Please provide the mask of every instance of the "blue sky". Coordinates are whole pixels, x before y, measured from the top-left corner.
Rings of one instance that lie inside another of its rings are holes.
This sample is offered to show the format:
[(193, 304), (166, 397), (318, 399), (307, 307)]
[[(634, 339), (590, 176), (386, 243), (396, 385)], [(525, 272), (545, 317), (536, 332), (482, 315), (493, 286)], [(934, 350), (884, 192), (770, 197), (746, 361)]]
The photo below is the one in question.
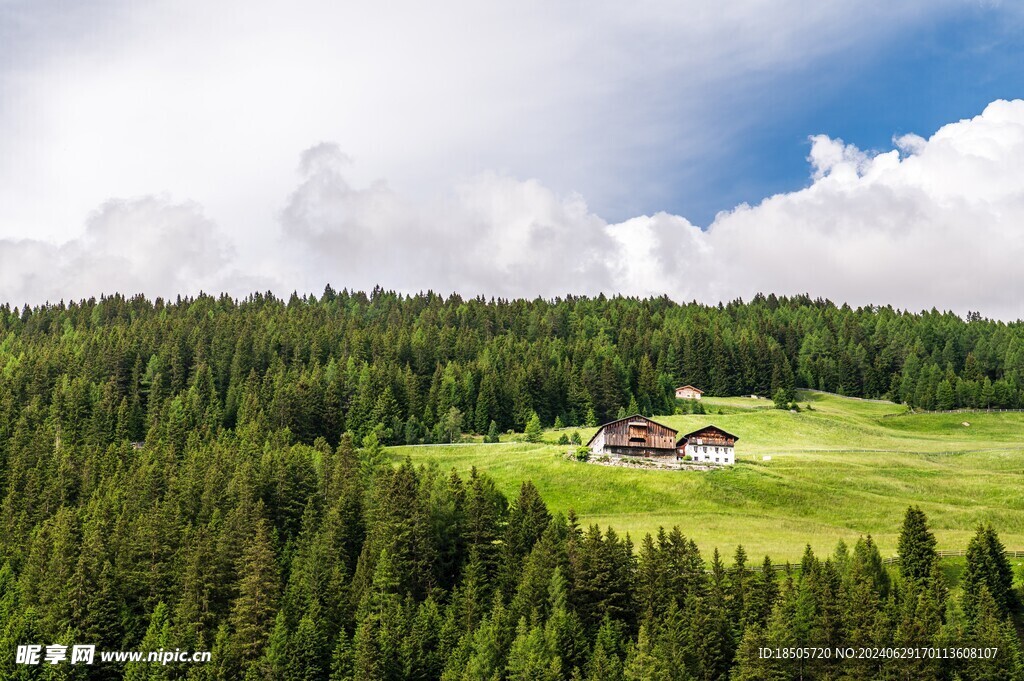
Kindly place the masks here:
[[(0, 301), (39, 302), (117, 291), (169, 296), (206, 290), (243, 295), (255, 289), (318, 292), (325, 286), (523, 296), (593, 293), (660, 295), (716, 302), (763, 292), (816, 294), (852, 303), (979, 311), (1008, 319), (1023, 316), (1024, 204), (1024, 11), (1017, 4), (971, 0), (862, 0), (858, 3), (758, 0), (714, 4), (690, 0), (481, 3), (476, 0), (373, 3), (249, 0), (97, 0), (86, 2), (4, 0), (0, 13)], [(955, 257), (983, 265), (935, 280), (935, 264)]]
[[(769, 74), (766, 86), (752, 100), (757, 114), (735, 144), (721, 149), (721, 154), (695, 159), (665, 171), (678, 177), (677, 192), (662, 205), (643, 207), (640, 212), (662, 210), (683, 215), (701, 226), (709, 225), (716, 213), (744, 202), (753, 204), (768, 196), (808, 185), (810, 178), (806, 157), (810, 147), (809, 134), (826, 134), (865, 149), (890, 150), (893, 137), (912, 132), (927, 137), (947, 123), (978, 115), (991, 100), (1024, 97), (1024, 26), (1020, 15), (989, 4), (967, 4), (946, 16), (909, 26), (872, 50), (842, 54), (810, 64), (794, 73)], [(743, 101), (749, 93), (741, 92), (736, 96)], [(615, 220), (626, 216), (609, 215)]]

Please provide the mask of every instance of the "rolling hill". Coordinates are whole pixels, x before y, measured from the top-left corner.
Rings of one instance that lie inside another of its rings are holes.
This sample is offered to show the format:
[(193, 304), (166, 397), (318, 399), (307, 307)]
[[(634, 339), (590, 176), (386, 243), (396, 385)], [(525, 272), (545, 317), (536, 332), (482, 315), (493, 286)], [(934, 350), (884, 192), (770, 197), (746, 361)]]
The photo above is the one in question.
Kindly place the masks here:
[[(773, 409), (771, 401), (746, 398), (704, 398), (707, 415), (668, 415), (654, 418), (684, 433), (712, 422), (738, 435), (737, 464), (729, 469), (709, 471), (663, 471), (600, 466), (566, 459), (566, 447), (554, 444), (560, 433), (547, 430), (544, 443), (530, 444), (513, 435), (501, 443), (392, 447), (389, 451), (394, 458), (466, 471), (474, 466), (490, 475), (507, 495), (513, 496), (522, 480), (532, 479), (553, 511), (575, 510), (583, 524), (610, 526), (638, 540), (643, 534), (676, 525), (696, 541), (706, 556), (715, 548), (729, 555), (741, 543), (752, 556), (770, 555), (774, 560), (797, 560), (808, 543), (820, 551), (830, 551), (841, 537), (849, 543), (870, 532), (885, 556), (894, 553), (902, 515), (909, 504), (919, 505), (927, 513), (941, 548), (963, 548), (980, 522), (992, 522), (1009, 549), (1024, 549), (1024, 412), (910, 413), (901, 405), (813, 392), (799, 392), (799, 413)], [(585, 441), (595, 429), (579, 429)]]

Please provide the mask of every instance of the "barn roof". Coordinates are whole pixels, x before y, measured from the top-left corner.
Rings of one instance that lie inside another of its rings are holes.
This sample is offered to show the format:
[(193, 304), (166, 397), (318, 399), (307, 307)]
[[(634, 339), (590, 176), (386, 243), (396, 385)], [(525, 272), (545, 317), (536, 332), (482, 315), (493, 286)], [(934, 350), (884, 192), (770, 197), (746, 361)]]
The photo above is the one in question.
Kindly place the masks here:
[(677, 445), (685, 441), (690, 437), (709, 430), (713, 430), (717, 431), (723, 435), (730, 437), (737, 441), (739, 438), (735, 435), (724, 430), (716, 426), (711, 424), (681, 436), (677, 442)]
[(690, 385), (683, 385), (685, 386), (680, 386), (675, 389), (676, 391), (681, 390), (688, 388), (693, 390), (699, 393), (703, 394), (704, 391), (694, 386)]
[(590, 439), (587, 444), (588, 447), (600, 432), (605, 428), (611, 425), (621, 422), (639, 419), (649, 423), (652, 423), (667, 429), (673, 433), (678, 433), (677, 430), (639, 414), (635, 414), (633, 415), (611, 421), (600, 425), (594, 435)]

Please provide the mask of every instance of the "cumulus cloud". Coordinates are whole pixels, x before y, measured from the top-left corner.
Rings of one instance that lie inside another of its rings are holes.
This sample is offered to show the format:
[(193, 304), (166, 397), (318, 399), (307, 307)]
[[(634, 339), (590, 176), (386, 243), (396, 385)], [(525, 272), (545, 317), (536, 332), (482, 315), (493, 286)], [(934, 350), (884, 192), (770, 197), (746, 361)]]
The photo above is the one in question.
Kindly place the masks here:
[(560, 197), (537, 183), (487, 173), (459, 187), (445, 203), (407, 203), (382, 183), (355, 190), (344, 180), (344, 157), (336, 147), (324, 144), (307, 152), (302, 165), (304, 178), (281, 216), (286, 236), (320, 279), (366, 286), (383, 281), (406, 291), (427, 288), (499, 295), (543, 295), (597, 291), (715, 301), (751, 296), (758, 291), (792, 294), (805, 292), (855, 304), (892, 304), (913, 309), (974, 309), (1005, 318), (1023, 317), (1024, 253), (1024, 101), (994, 101), (980, 116), (945, 126), (927, 140), (913, 134), (899, 138), (892, 151), (874, 154), (821, 134), (810, 138), (811, 185), (720, 214), (706, 231), (681, 217), (662, 213), (609, 224), (590, 211), (580, 196)]
[(228, 287), (241, 294), (245, 286), (256, 287), (267, 282), (259, 278), (241, 275), (233, 269), (233, 250), (197, 204), (175, 203), (165, 198), (151, 196), (127, 200), (112, 200), (105, 203), (89, 219), (81, 237), (59, 244), (37, 239), (0, 239), (0, 299), (15, 303), (36, 303), (118, 292), (129, 295), (139, 292), (173, 297), (178, 294), (193, 294), (203, 290), (217, 292)]
[(564, 3), (536, 0), (508, 3), (473, 0), (365, 2), (237, 0), (94, 0), (85, 4), (45, 0), (5, 0), (0, 3), (0, 128), (6, 132), (0, 162), (0, 236), (25, 235), (27, 228), (57, 238), (70, 238), (85, 212), (107, 197), (165, 192), (198, 200), (232, 235), (273, 230), (273, 203), (289, 190), (293, 155), (314, 139), (335, 140), (360, 163), (350, 171), (355, 183), (383, 176), (406, 195), (421, 199), (446, 190), (458, 179), (492, 168), (517, 177), (537, 177), (559, 193), (582, 192), (592, 203), (627, 217), (631, 206), (665, 205), (677, 187), (665, 174), (720, 155), (742, 135), (765, 91), (790, 93), (793, 99), (821, 96), (806, 84), (807, 72), (885, 49), (898, 37), (962, 12), (967, 0), (925, 0), (800, 3), (735, 0), (726, 7), (694, 1)]
[(459, 184), (449, 195), (433, 201), (413, 202), (398, 195), (384, 182), (375, 182), (364, 188), (353, 188), (344, 175), (349, 161), (336, 145), (324, 143), (303, 153), (300, 165), (301, 181), (280, 215), (285, 248), (302, 268), (283, 276), (300, 280), (306, 288), (322, 287), (326, 279), (365, 289), (379, 283), (405, 290), (456, 290), (508, 296), (554, 295), (568, 291), (594, 292), (614, 288), (612, 243), (603, 220), (591, 213), (580, 196), (560, 197), (534, 180), (522, 181), (494, 173), (485, 173)]
[(0, 240), (0, 298), (14, 302), (52, 300), (115, 290), (165, 295), (202, 289), (243, 294), (254, 289), (317, 292), (325, 285), (365, 289), (378, 284), (409, 293), (427, 289), (493, 296), (550, 296), (574, 293), (660, 295), (712, 303), (767, 292), (821, 296), (853, 304), (890, 304), (909, 309), (975, 310), (1009, 320), (1024, 317), (1024, 126), (1024, 100), (992, 102), (979, 116), (944, 126), (927, 140), (912, 134), (894, 140), (892, 151), (866, 151), (827, 136), (809, 137), (810, 185), (724, 212), (704, 231), (680, 216), (661, 213), (610, 223), (591, 210), (580, 195), (557, 193), (538, 181), (491, 172), (475, 175), (435, 199), (408, 198), (381, 181), (360, 184), (351, 180), (354, 165), (335, 143), (316, 144), (301, 155), (295, 189), (278, 203), (279, 235), (264, 240), (274, 256), (261, 261), (233, 251), (220, 231), (196, 205), (153, 198), (108, 202), (90, 219), (84, 235), (59, 246), (38, 240)]
[(993, 101), (980, 116), (944, 126), (928, 140), (915, 136), (897, 140), (898, 150), (871, 155), (827, 137), (812, 137), (813, 184), (802, 190), (770, 197), (756, 207), (742, 206), (720, 215), (700, 238), (705, 243), (707, 286), (674, 285), (676, 294), (719, 297), (750, 296), (758, 290), (791, 293), (804, 291), (853, 303), (892, 303), (913, 309), (948, 308), (964, 311), (974, 309), (1010, 319), (1024, 316), (1022, 257), (1024, 253), (1024, 101)]

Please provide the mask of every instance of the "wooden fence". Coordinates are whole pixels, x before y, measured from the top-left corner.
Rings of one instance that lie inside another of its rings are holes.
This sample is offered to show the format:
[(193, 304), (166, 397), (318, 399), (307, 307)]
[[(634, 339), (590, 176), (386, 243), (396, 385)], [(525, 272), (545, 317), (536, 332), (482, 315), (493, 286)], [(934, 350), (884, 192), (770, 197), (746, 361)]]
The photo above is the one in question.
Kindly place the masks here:
[(944, 410), (931, 410), (933, 411), (908, 409), (907, 411), (897, 413), (883, 414), (881, 418), (890, 418), (921, 414), (951, 414), (992, 413), (997, 413), (1008, 412), (1019, 413), (1024, 412), (1024, 409), (998, 408), (960, 408), (962, 409)]
[[(966, 556), (966, 549), (959, 549), (957, 550), (937, 550), (936, 553), (939, 558), (961, 557)], [(787, 563), (783, 564), (772, 564), (772, 570), (777, 572), (790, 570), (791, 571), (800, 571), (802, 567), (800, 563), (792, 564)], [(1024, 558), (1024, 550), (1006, 550), (1004, 552), (1007, 557), (1013, 559), (1017, 559)], [(886, 565), (892, 565), (897, 564), (901, 561), (899, 555), (882, 558), (882, 563)], [(760, 565), (746, 566), (746, 572), (762, 572), (764, 567)], [(706, 572), (712, 572), (708, 569)]]

